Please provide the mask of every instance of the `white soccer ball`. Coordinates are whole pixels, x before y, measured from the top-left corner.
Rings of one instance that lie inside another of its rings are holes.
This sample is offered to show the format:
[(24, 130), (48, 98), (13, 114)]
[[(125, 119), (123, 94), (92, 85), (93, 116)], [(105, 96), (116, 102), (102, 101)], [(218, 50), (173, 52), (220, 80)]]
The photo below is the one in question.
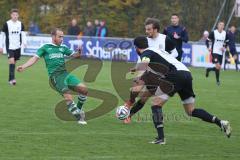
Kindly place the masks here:
[(124, 106), (119, 106), (118, 108), (117, 106), (116, 112), (116, 116), (119, 120), (123, 120), (127, 118), (130, 114), (130, 111), (128, 107)]

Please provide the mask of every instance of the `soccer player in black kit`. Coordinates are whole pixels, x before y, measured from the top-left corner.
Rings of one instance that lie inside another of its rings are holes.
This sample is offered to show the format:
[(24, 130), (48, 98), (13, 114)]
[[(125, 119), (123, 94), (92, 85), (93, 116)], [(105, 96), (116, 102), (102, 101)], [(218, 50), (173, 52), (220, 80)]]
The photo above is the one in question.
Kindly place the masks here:
[[(144, 86), (146, 87), (150, 95), (156, 97), (151, 108), (152, 108), (152, 116), (153, 122), (158, 134), (157, 138), (150, 143), (157, 144), (164, 144), (166, 143), (164, 135), (163, 126), (163, 115), (161, 109), (166, 102), (171, 97), (176, 93), (180, 96), (184, 108), (186, 113), (190, 116), (202, 119), (202, 120), (210, 123), (214, 123), (222, 129), (225, 133), (228, 138), (231, 134), (231, 130), (230, 123), (227, 121), (218, 119), (217, 117), (212, 115), (203, 109), (199, 108), (195, 108), (195, 95), (192, 86), (192, 77), (190, 72), (186, 66), (171, 56), (165, 51), (157, 49), (152, 48), (148, 48), (148, 42), (146, 37), (141, 36), (134, 39), (134, 44), (137, 52), (141, 59), (141, 63), (137, 67), (137, 71), (143, 72), (141, 76), (137, 80), (139, 85), (137, 86), (135, 91), (141, 91)], [(135, 94), (135, 99), (137, 96)]]
[[(159, 33), (160, 29), (160, 23), (158, 19), (154, 18), (147, 18), (145, 21), (145, 30), (147, 37), (149, 47), (153, 48), (160, 49), (167, 51), (171, 56), (175, 57), (179, 56), (178, 55), (176, 48), (176, 45), (174, 41), (166, 35)], [(129, 124), (131, 121), (131, 117), (136, 113), (143, 108), (145, 104), (148, 99), (148, 96), (146, 96), (143, 94), (142, 93), (141, 99), (131, 108), (130, 115), (128, 118), (123, 121), (125, 124)], [(135, 102), (130, 101), (129, 100), (128, 105), (131, 105)], [(133, 83), (133, 86), (137, 85), (134, 81)]]
[(180, 25), (179, 24), (179, 16), (176, 14), (172, 14), (171, 18), (171, 22), (172, 24), (164, 29), (163, 34), (167, 35), (174, 40), (175, 44), (176, 44), (176, 48), (178, 53), (177, 60), (181, 61), (182, 57), (183, 50), (182, 49), (182, 44), (183, 42), (187, 43), (188, 41), (188, 34), (185, 27)]

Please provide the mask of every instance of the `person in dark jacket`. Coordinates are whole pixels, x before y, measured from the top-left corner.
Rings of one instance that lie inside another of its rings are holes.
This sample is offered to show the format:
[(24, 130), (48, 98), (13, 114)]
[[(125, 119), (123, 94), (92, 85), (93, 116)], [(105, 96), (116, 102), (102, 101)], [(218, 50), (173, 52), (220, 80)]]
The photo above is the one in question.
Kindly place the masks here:
[(87, 25), (84, 30), (83, 35), (86, 36), (95, 36), (95, 30), (94, 26), (93, 26), (91, 21), (89, 21), (88, 20)]
[(80, 34), (81, 31), (79, 26), (77, 24), (77, 20), (76, 19), (72, 19), (71, 24), (68, 29), (68, 35), (76, 35), (76, 36)]
[(188, 41), (188, 34), (185, 27), (180, 25), (179, 24), (179, 16), (176, 14), (172, 14), (171, 18), (171, 22), (172, 24), (164, 29), (163, 34), (167, 35), (175, 41), (177, 52), (178, 50), (178, 56), (177, 58), (180, 62), (181, 60), (183, 51), (182, 50), (182, 44), (183, 42), (187, 43)]

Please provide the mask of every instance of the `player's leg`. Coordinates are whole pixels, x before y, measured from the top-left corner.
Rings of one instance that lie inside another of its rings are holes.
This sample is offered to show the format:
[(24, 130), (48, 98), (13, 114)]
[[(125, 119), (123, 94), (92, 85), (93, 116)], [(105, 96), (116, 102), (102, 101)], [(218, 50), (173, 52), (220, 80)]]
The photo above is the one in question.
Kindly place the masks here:
[(216, 68), (215, 73), (216, 77), (216, 81), (217, 85), (220, 85), (220, 79), (219, 81), (220, 75), (221, 65), (220, 61), (219, 63), (216, 63), (215, 68)]
[(73, 96), (72, 96), (70, 88), (68, 83), (71, 82), (71, 79), (69, 79), (69, 74), (65, 72), (59, 75), (54, 75), (50, 77), (50, 82), (52, 87), (63, 96), (66, 102), (68, 110), (71, 114), (75, 117), (79, 124), (86, 124), (86, 122), (84, 123), (80, 123), (85, 117), (84, 111), (83, 113), (77, 106), (77, 104), (75, 104)]
[(234, 54), (233, 56), (235, 63), (236, 71), (240, 70), (238, 68), (238, 54)]
[[(16, 66), (17, 61), (20, 60), (21, 54), (21, 48), (17, 49), (16, 48), (14, 55), (14, 59), (15, 63), (14, 63)], [(14, 74), (14, 79), (12, 80), (13, 84), (17, 85), (16, 84), (15, 71), (15, 65), (13, 70)]]
[(140, 93), (140, 98), (133, 106), (130, 111), (130, 117), (131, 117), (143, 108), (145, 104), (149, 98), (150, 96), (151, 98), (152, 94), (150, 92), (146, 91)]
[(126, 118), (123, 122), (124, 124), (128, 124), (132, 122), (131, 121), (132, 116), (142, 109), (144, 106), (149, 97), (153, 95), (147, 91), (139, 91), (141, 92), (140, 95), (140, 99), (135, 103), (134, 104), (130, 110), (130, 114), (128, 118)]
[(10, 85), (14, 85), (17, 83), (14, 83), (15, 77), (15, 60), (14, 55), (15, 53), (14, 52), (16, 51), (12, 50), (8, 50), (8, 57), (9, 71), (9, 79), (8, 80)]
[[(159, 84), (159, 80), (157, 76), (149, 72), (144, 72), (141, 77), (134, 81), (133, 86), (131, 90), (130, 102), (135, 102), (135, 98), (139, 95), (140, 95), (140, 100), (137, 101), (131, 109), (130, 111), (130, 115), (125, 121), (124, 119), (124, 123), (130, 123), (131, 119), (131, 115), (132, 116), (140, 110), (142, 109), (149, 97), (150, 97), (155, 94), (157, 87)], [(132, 94), (134, 93), (135, 95)]]
[(78, 85), (74, 87), (76, 89), (74, 89), (77, 93), (78, 91), (78, 100), (77, 107), (80, 109), (82, 109), (83, 105), (87, 99), (88, 90), (87, 89), (86, 85), (82, 83), (79, 83)]
[(210, 123), (214, 123), (220, 127), (220, 128), (224, 128), (224, 130), (228, 137), (229, 137), (231, 133), (231, 129), (228, 121), (222, 121), (215, 116), (212, 115), (203, 109), (199, 108), (194, 108), (195, 98), (194, 99), (195, 95), (192, 86), (192, 79), (191, 74), (186, 72), (185, 75), (185, 83), (182, 83), (181, 88), (182, 88), (178, 93), (182, 101), (185, 111), (189, 116), (196, 117), (202, 119), (202, 120)]
[(203, 109), (199, 108), (194, 108), (194, 98), (192, 97), (189, 98), (183, 101), (183, 105), (186, 113), (190, 116), (195, 117), (201, 119), (206, 122), (213, 123), (214, 123), (222, 129), (226, 134), (228, 138), (231, 136), (231, 129), (230, 124), (229, 122), (225, 120), (221, 120), (215, 116), (212, 115)]
[[(207, 68), (206, 71), (206, 77), (209, 77), (209, 73), (212, 71), (214, 71), (215, 73), (216, 69), (216, 65), (213, 67)], [(218, 62), (218, 59), (216, 54), (212, 54), (212, 63), (215, 64)]]
[(137, 101), (137, 103), (135, 103), (131, 110), (130, 113), (131, 116), (138, 112), (138, 111), (142, 109), (145, 104), (145, 103), (148, 99), (150, 97), (155, 94), (157, 87), (155, 87), (159, 85), (159, 80), (157, 76), (149, 72), (145, 72), (138, 80), (134, 81), (133, 88), (132, 87), (132, 92), (135, 92), (136, 94), (135, 96), (131, 96), (133, 97), (132, 100), (130, 97), (130, 101), (133, 101), (135, 102), (135, 99), (138, 94), (140, 94), (140, 100)]
[(124, 105), (130, 109), (131, 109), (132, 106), (135, 102), (135, 100), (141, 91), (144, 87), (145, 83), (143, 80), (137, 79), (138, 80), (134, 80), (132, 88), (130, 90), (130, 96), (129, 100), (126, 101)]
[[(63, 96), (66, 102), (68, 110), (77, 120), (78, 122), (81, 121), (81, 120), (83, 116), (80, 109), (78, 108), (73, 99), (73, 97), (70, 92), (66, 92), (62, 94), (64, 95)], [(83, 124), (82, 122), (81, 124)], [(84, 124), (86, 124), (85, 122)]]
[(152, 105), (151, 110), (152, 108), (152, 118), (154, 126), (155, 127), (157, 131), (157, 135), (158, 135), (155, 140), (150, 143), (157, 144), (165, 144), (164, 128), (163, 121), (163, 114), (162, 109), (163, 105), (167, 102), (168, 96), (165, 94), (164, 94), (160, 96), (154, 96), (153, 98)]
[(224, 66), (223, 70), (226, 70), (226, 65), (230, 63), (229, 58), (230, 58), (229, 54), (230, 53), (226, 51), (225, 55), (226, 55), (224, 62)]
[(143, 107), (145, 103), (143, 103), (140, 101), (139, 101), (135, 103), (135, 100), (144, 87), (145, 82), (139, 79), (137, 79), (133, 81), (133, 85), (130, 91), (130, 97), (128, 101), (126, 101), (124, 105), (130, 109), (130, 116), (123, 121), (124, 124), (128, 124), (131, 123), (131, 116), (137, 112)]
[(87, 96), (88, 92), (86, 85), (81, 82), (78, 78), (70, 74), (69, 74), (66, 79), (66, 81), (65, 81), (70, 89), (78, 93), (78, 97), (77, 108), (80, 110), (79, 115), (80, 113), (80, 118), (78, 119), (78, 123), (81, 124), (87, 124), (85, 120), (85, 112), (83, 110), (83, 106), (86, 100), (87, 100)]
[(135, 100), (136, 98), (144, 87), (144, 83), (145, 84), (143, 80), (137, 79), (133, 81), (133, 85), (131, 89), (130, 90), (130, 97), (128, 101), (126, 102), (126, 106), (129, 108), (131, 108), (132, 104), (136, 103), (135, 102)]

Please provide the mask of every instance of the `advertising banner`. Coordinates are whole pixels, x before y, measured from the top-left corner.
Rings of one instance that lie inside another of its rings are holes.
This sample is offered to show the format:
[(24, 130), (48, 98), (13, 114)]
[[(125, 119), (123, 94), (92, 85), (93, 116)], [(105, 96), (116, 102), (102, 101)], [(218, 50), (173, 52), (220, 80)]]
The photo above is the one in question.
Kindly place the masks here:
[(191, 66), (192, 62), (192, 45), (187, 43), (184, 43), (183, 45), (183, 49), (182, 62), (187, 66)]
[(212, 58), (210, 53), (205, 45), (199, 44), (193, 44), (192, 47), (192, 66), (199, 67), (211, 67), (214, 65), (210, 62), (212, 62)]

